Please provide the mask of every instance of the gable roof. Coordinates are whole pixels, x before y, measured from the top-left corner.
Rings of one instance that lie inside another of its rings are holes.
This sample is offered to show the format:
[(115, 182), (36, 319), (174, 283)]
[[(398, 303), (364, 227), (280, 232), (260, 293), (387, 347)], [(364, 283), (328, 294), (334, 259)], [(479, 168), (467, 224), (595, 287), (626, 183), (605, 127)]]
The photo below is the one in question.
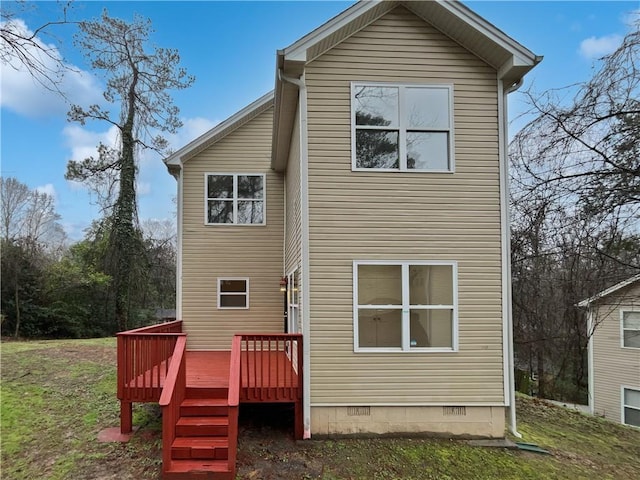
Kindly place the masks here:
[(172, 174), (180, 168), (181, 164), (188, 160), (222, 139), (237, 129), (273, 106), (274, 96), (274, 92), (270, 91), (244, 108), (206, 132), (172, 154), (164, 160), (165, 163)]
[(613, 293), (618, 291), (639, 281), (640, 281), (640, 274), (638, 274), (628, 279), (618, 283), (600, 292), (593, 296), (582, 301), (577, 304), (580, 307), (587, 307), (591, 304)]
[[(277, 62), (277, 70), (290, 77), (298, 77), (304, 72), (304, 66), (396, 7), (403, 6), (430, 25), (449, 37), (496, 69), (499, 78), (503, 80), (506, 88), (519, 82), (525, 74), (541, 61), (542, 57), (536, 55), (464, 5), (456, 0), (415, 0), (411, 1), (389, 0), (362, 0), (278, 53)], [(297, 100), (297, 88), (289, 83), (283, 81), (278, 73), (276, 79), (274, 125), (273, 140), (272, 167), (277, 170), (283, 169), (286, 161), (286, 152), (291, 136), (292, 115), (295, 115), (295, 108)]]

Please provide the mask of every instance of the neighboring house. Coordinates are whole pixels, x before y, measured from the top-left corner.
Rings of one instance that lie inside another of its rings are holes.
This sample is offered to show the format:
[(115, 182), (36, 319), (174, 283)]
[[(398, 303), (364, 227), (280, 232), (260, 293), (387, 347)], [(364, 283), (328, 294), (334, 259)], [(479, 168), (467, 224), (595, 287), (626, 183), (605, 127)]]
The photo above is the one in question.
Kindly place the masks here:
[(588, 331), (592, 332), (589, 345), (589, 403), (591, 412), (611, 420), (640, 428), (640, 273), (631, 278), (615, 285), (577, 304), (588, 309)]
[[(282, 351), (295, 366), (296, 378), (302, 382), (295, 423), (300, 436), (434, 432), (451, 435), (504, 437), (506, 413), (515, 429), (511, 327), (507, 163), (507, 97), (541, 59), (459, 2), (441, 1), (359, 2), (277, 54), (275, 89), (170, 156), (165, 162), (178, 183), (178, 266), (177, 311), (191, 357), (230, 350), (235, 334), (289, 331), (300, 350), (288, 346)], [(240, 398), (257, 398), (254, 381), (242, 374)], [(265, 351), (241, 356), (242, 368), (250, 368)], [(123, 395), (123, 419), (137, 397)], [(177, 456), (164, 458), (170, 472)]]

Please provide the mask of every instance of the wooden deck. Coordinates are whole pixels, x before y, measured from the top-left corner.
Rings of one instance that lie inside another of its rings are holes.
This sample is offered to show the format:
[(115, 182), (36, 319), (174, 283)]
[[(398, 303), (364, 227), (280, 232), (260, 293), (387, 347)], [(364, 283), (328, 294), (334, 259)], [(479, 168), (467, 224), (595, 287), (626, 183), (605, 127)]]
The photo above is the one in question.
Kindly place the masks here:
[(187, 351), (187, 336), (182, 331), (182, 321), (173, 322), (146, 327), (118, 334), (118, 397), (120, 401), (121, 434), (132, 432), (132, 404), (136, 402), (158, 402), (162, 408), (163, 428), (163, 480), (178, 480), (205, 478), (216, 480), (230, 480), (235, 479), (239, 407), (241, 403), (291, 403), (294, 407), (294, 436), (300, 440), (303, 435), (302, 402), (302, 335), (273, 333), (239, 334), (234, 336), (230, 351)]
[[(241, 357), (241, 387), (253, 389), (269, 387), (274, 388), (289, 388), (298, 386), (298, 376), (295, 372), (291, 372), (289, 357), (283, 352), (242, 352)], [(186, 368), (186, 388), (228, 388), (229, 384), (230, 351), (187, 351), (185, 360)], [(134, 388), (151, 388), (155, 389), (164, 387), (169, 359), (138, 376), (130, 381), (128, 386)], [(149, 395), (149, 402), (158, 401), (153, 399)]]

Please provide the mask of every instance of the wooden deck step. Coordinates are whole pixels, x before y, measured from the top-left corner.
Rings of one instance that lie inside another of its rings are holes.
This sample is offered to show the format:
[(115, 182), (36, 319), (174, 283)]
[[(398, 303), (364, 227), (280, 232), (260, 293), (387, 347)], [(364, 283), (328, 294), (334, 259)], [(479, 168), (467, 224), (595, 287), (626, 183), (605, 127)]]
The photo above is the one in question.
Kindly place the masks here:
[(172, 460), (169, 469), (164, 472), (162, 480), (233, 480), (233, 475), (226, 460)]
[(225, 437), (177, 437), (174, 441), (171, 448), (172, 452), (172, 459), (205, 459), (224, 460), (228, 459), (228, 439)]
[(225, 385), (225, 387), (187, 387), (186, 392), (186, 398), (194, 399), (198, 398), (202, 399), (213, 398), (221, 398), (226, 399), (228, 394), (228, 389)]
[(226, 416), (228, 413), (228, 402), (226, 398), (188, 398), (183, 401), (180, 408), (180, 416)]
[(206, 436), (221, 436), (226, 437), (228, 433), (229, 422), (228, 417), (216, 416), (200, 416), (196, 417), (181, 417), (176, 424), (176, 436), (179, 437)]

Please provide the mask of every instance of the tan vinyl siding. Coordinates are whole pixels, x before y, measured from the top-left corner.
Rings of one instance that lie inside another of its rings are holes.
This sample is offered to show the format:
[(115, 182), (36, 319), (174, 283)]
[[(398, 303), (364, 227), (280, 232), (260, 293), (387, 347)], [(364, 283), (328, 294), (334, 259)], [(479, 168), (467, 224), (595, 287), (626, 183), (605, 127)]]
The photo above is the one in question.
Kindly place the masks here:
[(285, 182), (286, 194), (286, 241), (285, 264), (286, 273), (290, 273), (295, 269), (301, 267), (301, 231), (300, 164), (300, 139), (299, 116), (300, 115), (296, 114), (294, 124), (286, 172)]
[[(185, 163), (184, 168), (183, 251), (183, 314), (184, 328), (188, 335), (188, 349), (229, 349), (233, 334), (243, 332), (281, 332), (283, 327), (282, 298), (278, 285), (282, 270), (284, 200), (283, 195), (283, 176), (270, 170), (272, 120), (273, 110), (269, 109)], [(260, 173), (266, 175), (266, 226), (235, 225), (205, 225), (205, 208), (204, 195), (205, 173)], [(217, 310), (217, 281), (218, 277), (249, 277), (249, 310)]]
[(594, 320), (596, 327), (593, 340), (594, 406), (596, 413), (616, 422), (621, 422), (621, 386), (632, 387), (640, 390), (640, 349), (621, 348), (621, 310), (633, 310), (640, 311), (640, 283), (637, 283), (604, 298), (594, 310), (595, 315)]
[[(503, 375), (501, 285), (501, 239), (498, 146), (497, 82), (496, 71), (405, 9), (398, 7), (311, 63), (306, 70), (308, 92), (311, 312), (311, 404), (497, 404), (504, 404)], [(445, 260), (458, 261), (459, 351), (451, 353), (353, 353), (353, 260)], [(352, 81), (453, 84), (456, 173), (351, 172), (350, 85)]]

